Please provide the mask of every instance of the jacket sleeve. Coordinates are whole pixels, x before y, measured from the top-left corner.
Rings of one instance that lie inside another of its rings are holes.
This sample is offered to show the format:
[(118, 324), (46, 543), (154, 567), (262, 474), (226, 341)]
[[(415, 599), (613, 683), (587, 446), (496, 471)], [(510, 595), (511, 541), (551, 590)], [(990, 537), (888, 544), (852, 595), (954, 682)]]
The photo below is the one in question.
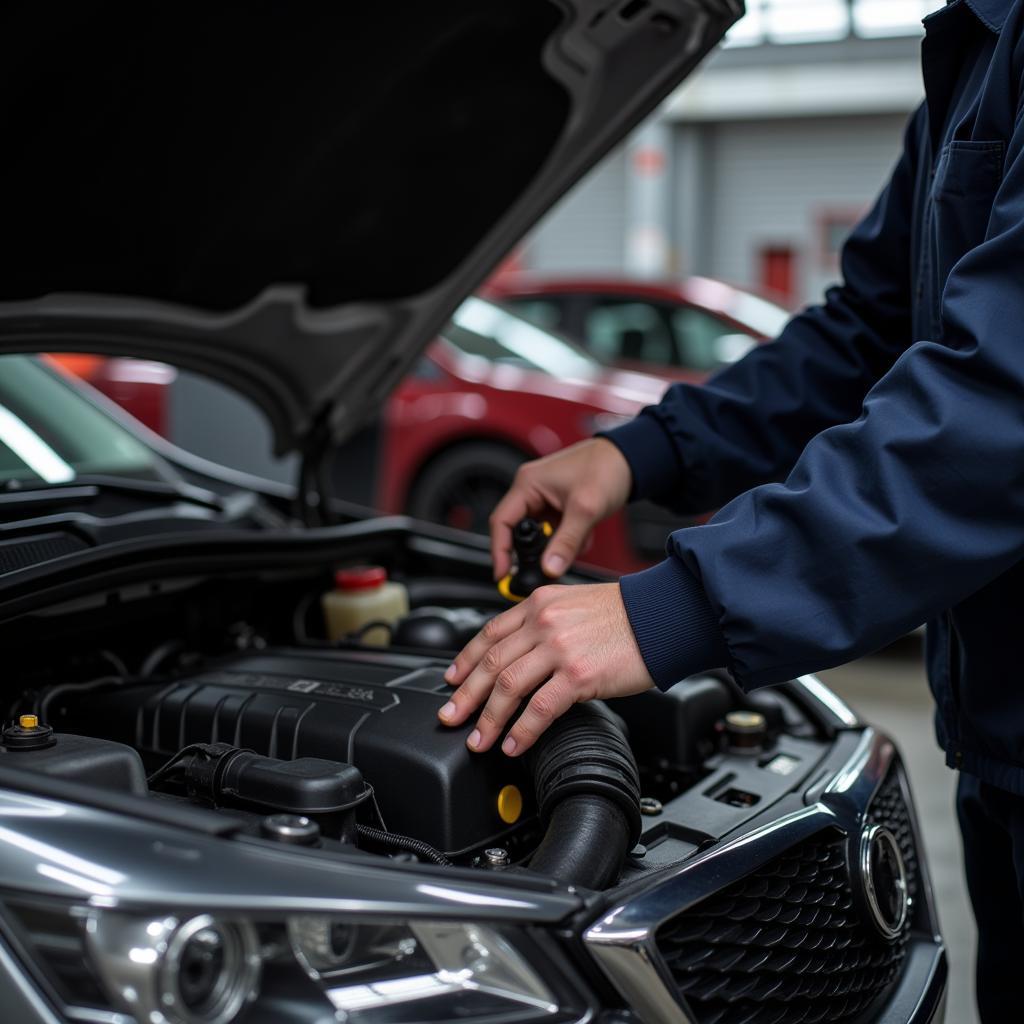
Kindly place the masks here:
[(825, 428), (855, 418), (867, 392), (910, 343), (910, 217), (917, 160), (916, 136), (923, 108), (914, 115), (907, 130), (903, 153), (889, 182), (872, 209), (852, 233), (843, 249), (841, 263), (844, 284), (828, 291), (824, 306), (812, 307), (790, 321), (776, 341), (760, 346), (702, 386), (675, 384), (658, 405), (647, 408), (632, 422), (603, 434), (620, 448), (633, 470), (633, 498), (648, 498), (690, 515), (715, 508), (755, 485), (784, 478), (809, 439)]
[(695, 587), (703, 591), (718, 628), (677, 648), (663, 634), (640, 648), (663, 684), (709, 666), (713, 643), (724, 644), (726, 659), (742, 686), (751, 688), (835, 665), (878, 648), (981, 588), (1024, 557), (1024, 282), (1019, 271), (1024, 244), (1024, 130), (1019, 120), (982, 238), (955, 260), (942, 293), (940, 337), (914, 343), (868, 394), (856, 421), (826, 430), (809, 443), (785, 482), (762, 485), (735, 499), (708, 524), (672, 534), (667, 562), (623, 580), (623, 595), (638, 638), (656, 620), (656, 606), (693, 608)]

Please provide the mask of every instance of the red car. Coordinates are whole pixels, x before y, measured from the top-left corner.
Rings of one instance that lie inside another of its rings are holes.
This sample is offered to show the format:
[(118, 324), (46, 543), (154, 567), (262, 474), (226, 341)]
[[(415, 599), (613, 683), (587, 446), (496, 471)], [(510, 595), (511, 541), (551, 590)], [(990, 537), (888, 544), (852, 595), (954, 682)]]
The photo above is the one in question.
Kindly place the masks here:
[[(379, 420), (339, 452), (335, 473), (340, 496), (367, 502), (387, 513), (403, 513), (464, 529), (486, 532), (488, 516), (523, 461), (547, 454), (628, 418), (662, 396), (668, 381), (645, 374), (605, 367), (574, 344), (489, 301), (473, 297), (465, 301), (416, 368), (391, 395)], [(662, 557), (666, 533), (684, 523), (654, 506), (640, 503), (596, 528), (585, 558), (590, 564), (619, 573), (637, 570)], [(59, 358), (153, 429), (174, 438), (173, 423), (168, 430), (167, 399), (158, 395), (173, 378), (160, 380), (160, 364), (125, 359), (80, 362), (80, 356)]]
[(695, 382), (742, 357), (754, 344), (775, 338), (791, 314), (774, 302), (716, 280), (693, 276), (681, 282), (651, 282), (617, 278), (573, 276), (553, 277), (506, 271), (493, 276), (483, 293), (540, 325), (561, 332), (576, 340), (602, 363)]

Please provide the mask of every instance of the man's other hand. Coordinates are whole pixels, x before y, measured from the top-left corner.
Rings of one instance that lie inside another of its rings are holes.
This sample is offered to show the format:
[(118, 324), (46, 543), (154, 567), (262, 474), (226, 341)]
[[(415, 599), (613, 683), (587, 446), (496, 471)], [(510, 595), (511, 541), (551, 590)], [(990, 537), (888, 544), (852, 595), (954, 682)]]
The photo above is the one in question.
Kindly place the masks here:
[(542, 558), (542, 569), (549, 577), (558, 578), (567, 570), (584, 546), (593, 527), (604, 518), (623, 507), (628, 499), (632, 484), (632, 474), (626, 459), (614, 444), (602, 437), (579, 442), (561, 451), (521, 466), (509, 491), (496, 507), (490, 518), (491, 549), (495, 579), (502, 579), (512, 568), (512, 530), (517, 522), (527, 516), (551, 521), (555, 530)]
[(525, 699), (527, 703), (501, 746), (507, 755), (517, 755), (526, 751), (546, 728), (576, 702), (636, 694), (653, 686), (631, 629), (617, 583), (574, 586), (546, 585), (521, 603), (490, 620), (458, 656), (444, 678), (457, 689), (438, 714), (445, 725), (461, 725), (483, 704), (476, 726), (466, 742), (473, 751), (483, 752), (492, 746)]

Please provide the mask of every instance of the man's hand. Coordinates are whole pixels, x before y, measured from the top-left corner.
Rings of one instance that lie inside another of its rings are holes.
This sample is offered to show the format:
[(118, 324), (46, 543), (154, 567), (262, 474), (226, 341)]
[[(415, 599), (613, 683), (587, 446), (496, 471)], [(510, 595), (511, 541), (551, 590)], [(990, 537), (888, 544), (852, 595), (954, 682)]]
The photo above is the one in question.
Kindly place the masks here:
[(521, 466), (510, 489), (490, 517), (491, 550), (495, 579), (503, 578), (511, 569), (512, 531), (517, 522), (528, 515), (558, 524), (542, 558), (542, 569), (550, 577), (557, 578), (567, 570), (585, 544), (594, 525), (626, 504), (632, 484), (632, 474), (626, 459), (614, 444), (601, 437), (581, 442), (548, 456)]
[(515, 756), (526, 751), (555, 719), (579, 701), (636, 694), (653, 686), (632, 632), (617, 583), (591, 585), (542, 587), (517, 606), (494, 617), (464, 649), (444, 676), (457, 689), (438, 715), (446, 725), (460, 725), (483, 703), (477, 726), (466, 741), (477, 752), (489, 750), (524, 699), (530, 699), (502, 745), (504, 753)]

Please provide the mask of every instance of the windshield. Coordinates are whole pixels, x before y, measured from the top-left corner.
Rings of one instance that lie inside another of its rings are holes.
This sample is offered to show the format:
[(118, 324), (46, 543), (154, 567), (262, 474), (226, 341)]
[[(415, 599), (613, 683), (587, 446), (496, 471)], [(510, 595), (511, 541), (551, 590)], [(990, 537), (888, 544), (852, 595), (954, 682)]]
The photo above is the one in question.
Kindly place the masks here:
[(70, 482), (83, 475), (111, 475), (154, 480), (167, 480), (168, 474), (161, 460), (126, 429), (91, 403), (55, 371), (47, 367), (37, 358), (18, 355), (0, 355), (0, 486), (9, 486), (12, 482), (57, 484)]
[(601, 365), (588, 354), (567, 340), (535, 325), (515, 314), (490, 302), (477, 298), (471, 298), (464, 301), (440, 334), (463, 353), (500, 363), (508, 363), (564, 379), (591, 380), (601, 371)]

